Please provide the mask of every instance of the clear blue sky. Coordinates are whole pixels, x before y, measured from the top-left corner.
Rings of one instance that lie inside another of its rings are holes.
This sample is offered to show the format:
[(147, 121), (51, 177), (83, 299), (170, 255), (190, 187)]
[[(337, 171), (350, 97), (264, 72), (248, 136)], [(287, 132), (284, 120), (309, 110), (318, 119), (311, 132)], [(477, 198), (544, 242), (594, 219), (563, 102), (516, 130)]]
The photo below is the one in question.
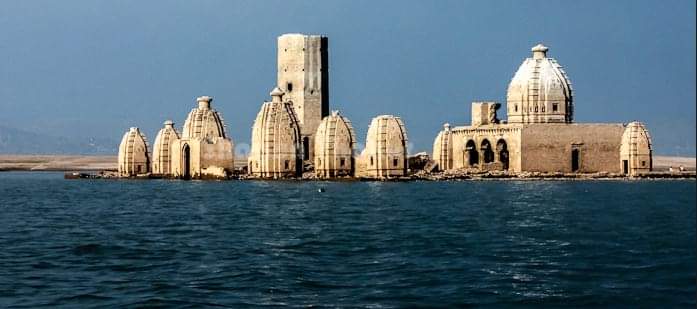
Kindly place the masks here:
[(164, 119), (173, 119), (179, 128), (198, 95), (213, 95), (215, 108), (222, 112), (235, 143), (249, 143), (253, 119), (276, 81), (276, 36), (292, 32), (328, 35), (330, 42), (330, 109), (339, 109), (353, 121), (362, 142), (371, 117), (382, 113), (403, 116), (415, 151), (431, 151), (433, 139), (445, 121), (457, 126), (470, 122), (470, 101), (495, 100), (504, 103), (508, 82), (533, 45), (542, 42), (550, 47), (549, 55), (563, 64), (575, 88), (576, 122), (645, 122), (650, 130), (657, 154), (695, 155), (695, 1), (260, 1), (1, 1), (0, 5), (0, 125), (61, 136), (112, 138), (117, 142), (129, 126), (140, 126), (152, 142)]

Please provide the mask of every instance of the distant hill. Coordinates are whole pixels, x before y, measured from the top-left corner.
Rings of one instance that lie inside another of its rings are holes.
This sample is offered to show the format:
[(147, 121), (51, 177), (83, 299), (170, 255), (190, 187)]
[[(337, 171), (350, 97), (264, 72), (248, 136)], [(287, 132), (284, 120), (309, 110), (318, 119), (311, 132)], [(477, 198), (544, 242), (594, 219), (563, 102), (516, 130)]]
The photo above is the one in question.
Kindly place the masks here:
[(93, 138), (86, 140), (81, 140), (47, 135), (4, 126), (0, 125), (0, 154), (80, 154), (89, 155), (106, 154), (111, 155), (116, 154), (119, 141)]

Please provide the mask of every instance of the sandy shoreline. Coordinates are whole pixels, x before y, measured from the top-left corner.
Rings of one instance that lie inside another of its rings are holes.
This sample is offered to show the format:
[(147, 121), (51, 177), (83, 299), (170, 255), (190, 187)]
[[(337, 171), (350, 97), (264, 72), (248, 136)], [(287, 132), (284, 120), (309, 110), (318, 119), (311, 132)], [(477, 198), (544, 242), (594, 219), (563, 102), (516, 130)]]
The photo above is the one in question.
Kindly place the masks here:
[[(78, 155), (0, 155), (0, 171), (92, 171), (113, 170), (117, 170), (117, 156), (100, 156)], [(667, 171), (670, 167), (677, 168), (682, 166), (687, 170), (695, 170), (697, 164), (697, 158), (693, 157), (684, 157), (654, 156), (654, 169), (657, 171)], [(236, 165), (247, 161), (245, 159), (236, 159)]]

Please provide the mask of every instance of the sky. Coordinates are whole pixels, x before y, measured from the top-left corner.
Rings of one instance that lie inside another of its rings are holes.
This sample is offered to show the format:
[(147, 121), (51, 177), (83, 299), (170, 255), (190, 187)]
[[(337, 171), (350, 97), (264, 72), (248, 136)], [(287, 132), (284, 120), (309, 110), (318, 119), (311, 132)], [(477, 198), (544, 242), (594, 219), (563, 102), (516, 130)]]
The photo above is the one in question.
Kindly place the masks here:
[(180, 129), (189, 110), (196, 106), (195, 98), (204, 94), (214, 97), (213, 105), (223, 116), (235, 144), (249, 144), (253, 120), (276, 83), (276, 37), (285, 33), (323, 34), (329, 37), (330, 110), (339, 110), (353, 122), (359, 141), (363, 143), (371, 117), (387, 113), (403, 117), (414, 152), (431, 151), (433, 140), (445, 122), (462, 126), (470, 123), (471, 101), (499, 101), (505, 105), (507, 84), (532, 47), (540, 42), (551, 48), (547, 55), (558, 60), (574, 85), (575, 122), (644, 122), (650, 131), (656, 154), (695, 156), (696, 59), (695, 0), (644, 1), (264, 1), (0, 1), (0, 121), (1, 125), (39, 133), (83, 139), (106, 138), (118, 143), (128, 127), (138, 126), (152, 142), (163, 121), (171, 118)]

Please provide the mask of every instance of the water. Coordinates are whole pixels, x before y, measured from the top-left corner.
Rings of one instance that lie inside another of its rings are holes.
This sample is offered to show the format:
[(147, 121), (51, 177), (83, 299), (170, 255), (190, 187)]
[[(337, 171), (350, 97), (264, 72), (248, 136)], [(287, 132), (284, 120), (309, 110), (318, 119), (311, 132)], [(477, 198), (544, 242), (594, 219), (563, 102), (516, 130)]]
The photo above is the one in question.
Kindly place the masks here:
[(497, 307), (527, 305), (694, 307), (696, 290), (695, 181), (612, 181), (562, 182), (502, 181), (381, 183), (377, 182), (242, 182), (63, 180), (60, 173), (11, 173), (0, 173), (0, 307), (66, 307), (145, 306), (192, 307), (215, 306), (240, 307), (269, 306), (407, 307), (485, 305)]

